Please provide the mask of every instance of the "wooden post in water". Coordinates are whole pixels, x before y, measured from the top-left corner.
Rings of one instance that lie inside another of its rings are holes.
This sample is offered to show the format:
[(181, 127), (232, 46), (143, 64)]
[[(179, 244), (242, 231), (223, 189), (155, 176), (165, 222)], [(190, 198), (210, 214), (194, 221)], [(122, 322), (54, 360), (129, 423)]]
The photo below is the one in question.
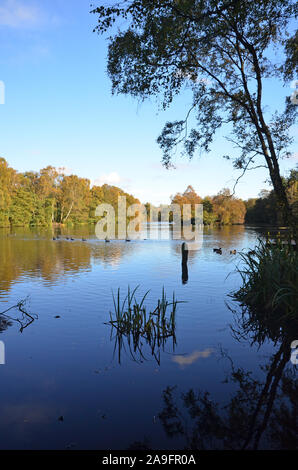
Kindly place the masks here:
[(182, 247), (182, 283), (185, 284), (188, 282), (188, 269), (187, 265), (188, 259), (188, 248), (187, 243), (183, 242)]

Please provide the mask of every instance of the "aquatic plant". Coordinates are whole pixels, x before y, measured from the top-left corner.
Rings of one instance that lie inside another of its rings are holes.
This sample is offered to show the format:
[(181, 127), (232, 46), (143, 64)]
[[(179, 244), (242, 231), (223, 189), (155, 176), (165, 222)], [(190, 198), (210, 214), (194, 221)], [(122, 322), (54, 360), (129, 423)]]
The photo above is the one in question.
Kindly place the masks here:
[(276, 321), (280, 326), (284, 322), (292, 321), (297, 322), (298, 286), (298, 257), (295, 248), (289, 243), (288, 245), (277, 240), (275, 244), (273, 244), (259, 240), (258, 244), (254, 250), (247, 253), (240, 253), (241, 263), (237, 270), (241, 276), (242, 280), (242, 285), (240, 289), (230, 294), (233, 299), (250, 308), (251, 313), (258, 316), (263, 320)]
[(143, 341), (150, 347), (151, 353), (159, 364), (160, 362), (160, 351), (163, 350), (168, 338), (172, 339), (173, 349), (176, 343), (176, 338), (175, 334), (177, 305), (182, 302), (176, 301), (174, 292), (171, 303), (167, 299), (164, 287), (161, 299), (158, 299), (157, 305), (154, 310), (148, 310), (145, 304), (146, 298), (150, 291), (147, 291), (145, 295), (138, 301), (136, 295), (139, 285), (132, 291), (128, 286), (128, 293), (122, 302), (120, 289), (119, 287), (116, 297), (113, 292), (114, 313), (110, 312), (110, 320), (107, 324), (112, 327), (111, 338), (115, 330), (116, 332), (114, 353), (118, 347), (118, 359), (120, 363), (122, 349), (124, 346), (124, 340), (126, 340), (131, 354), (134, 360), (144, 361), (145, 357), (142, 351)]

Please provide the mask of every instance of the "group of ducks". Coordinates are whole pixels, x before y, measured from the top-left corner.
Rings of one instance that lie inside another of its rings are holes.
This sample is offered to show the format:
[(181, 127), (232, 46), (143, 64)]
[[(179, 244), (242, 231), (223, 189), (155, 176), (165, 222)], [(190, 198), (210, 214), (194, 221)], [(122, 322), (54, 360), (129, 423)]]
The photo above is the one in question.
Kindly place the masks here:
[[(66, 237), (65, 240), (70, 241), (75, 241), (75, 239), (74, 238)], [(61, 239), (60, 238), (58, 235), (57, 237), (53, 237), (53, 241), (57, 241)], [(84, 238), (83, 237), (81, 241), (85, 242), (88, 240)]]
[[(214, 248), (213, 251), (218, 254), (222, 255), (222, 248)], [(236, 255), (237, 253), (236, 249), (232, 250), (230, 250), (230, 254), (232, 255)], [(75, 241), (75, 239), (71, 237), (66, 237), (65, 239), (68, 241)], [(57, 237), (53, 237), (53, 241), (61, 240), (60, 239), (60, 237), (58, 235)], [(110, 243), (110, 239), (107, 237), (106, 236), (105, 241), (106, 243)], [(87, 242), (87, 239), (83, 238), (82, 238), (81, 242)], [(127, 242), (131, 242), (131, 240), (127, 238), (125, 241)]]
[[(66, 237), (65, 240), (70, 241), (75, 241), (75, 239), (74, 238)], [(53, 241), (57, 241), (61, 239), (60, 238), (58, 235), (57, 237), (53, 237)], [(105, 241), (106, 243), (110, 243), (110, 239), (106, 237)], [(83, 242), (87, 242), (87, 239), (83, 238), (80, 240)], [(131, 242), (131, 240), (127, 238), (125, 241), (127, 242)]]
[[(106, 243), (110, 243), (110, 240), (107, 236), (105, 240)], [(126, 242), (131, 242), (131, 240), (127, 238), (125, 241)]]
[[(218, 254), (222, 255), (222, 248), (214, 248), (213, 251)], [(232, 250), (230, 250), (230, 254), (232, 255), (236, 255), (237, 253), (236, 249)]]

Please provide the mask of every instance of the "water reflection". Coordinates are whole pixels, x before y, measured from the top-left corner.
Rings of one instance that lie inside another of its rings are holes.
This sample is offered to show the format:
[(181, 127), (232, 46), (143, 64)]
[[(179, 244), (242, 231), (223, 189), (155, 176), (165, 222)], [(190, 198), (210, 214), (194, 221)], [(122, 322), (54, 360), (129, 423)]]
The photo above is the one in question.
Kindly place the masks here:
[(174, 355), (172, 359), (174, 363), (176, 363), (182, 368), (186, 367), (195, 363), (198, 359), (207, 358), (211, 356), (211, 353), (212, 355), (214, 351), (212, 348), (208, 348), (202, 351), (194, 351), (190, 354), (186, 355)]
[[(288, 337), (286, 327), (282, 330), (261, 324), (261, 313), (256, 324), (248, 323), (252, 315), (232, 312), (226, 308), (224, 301), (228, 292), (240, 286), (238, 276), (228, 276), (238, 256), (229, 255), (230, 250), (253, 249), (256, 238), (255, 233), (239, 227), (212, 230), (206, 229), (202, 250), (188, 252), (188, 284), (181, 285), (181, 240), (144, 240), (128, 242), (116, 241), (106, 244), (96, 239), (88, 227), (63, 229), (63, 235), (49, 231), (18, 231), (5, 237), (0, 234), (0, 289), (11, 289), (10, 293), (1, 292), (8, 306), (30, 293), (33, 311), (39, 312), (39, 320), (21, 336), (15, 327), (5, 331), (11, 321), (0, 316), (1, 337), (7, 345), (9, 365), (1, 368), (2, 386), (0, 431), (2, 448), (64, 448), (76, 442), (79, 449), (102, 448), (122, 449), (148, 435), (148, 441), (134, 443), (134, 447), (172, 449), (195, 446), (218, 448), (229, 447), (292, 447), (297, 437), (294, 413), (297, 389), (293, 368), (289, 362), (287, 348), (297, 331), (293, 326)], [(143, 338), (142, 352), (146, 361), (137, 354), (133, 362), (126, 343), (127, 358), (121, 357), (121, 367), (117, 363), (118, 355), (112, 363), (114, 342), (110, 342), (110, 327), (104, 325), (113, 306), (111, 291), (122, 290), (138, 284), (142, 294), (149, 289), (148, 305), (154, 309), (163, 284), (169, 295), (175, 290), (177, 298), (188, 302), (178, 307), (176, 331), (177, 343), (173, 352), (171, 337), (157, 356), (160, 366)], [(217, 361), (216, 346), (220, 343), (230, 353), (223, 355), (222, 362)], [(161, 403), (161, 394), (168, 384), (178, 386), (166, 395), (168, 402)], [(228, 384), (222, 384), (222, 364), (229, 364)], [(215, 246), (223, 247), (222, 257), (212, 253)], [(172, 435), (164, 433), (166, 427), (181, 430)], [(66, 233), (77, 240), (73, 242), (61, 239)], [(232, 337), (228, 324), (234, 319)], [(188, 396), (187, 408), (182, 395)], [(58, 421), (58, 416), (65, 416), (64, 422)], [(53, 233), (61, 240), (52, 241)], [(263, 361), (264, 353), (271, 355)], [(258, 353), (262, 337), (264, 343)]]
[[(248, 310), (241, 308), (242, 312), (235, 317), (234, 323), (231, 327), (232, 333), (239, 341), (247, 341), (251, 345), (257, 343), (260, 347), (265, 341), (271, 340), (278, 344), (278, 348), (260, 368), (264, 376), (263, 380), (253, 375), (253, 372), (236, 366), (234, 360), (227, 353), (221, 350), (221, 357), (229, 362), (230, 370), (225, 380), (225, 384), (233, 384), (236, 390), (228, 402), (220, 405), (211, 397), (209, 391), (191, 389), (182, 393), (177, 398), (177, 387), (167, 387), (163, 393), (163, 400), (164, 408), (159, 414), (159, 418), (168, 437), (184, 436), (187, 449), (252, 449), (256, 450), (260, 448), (296, 449), (298, 442), (298, 424), (297, 420), (298, 398), (298, 382), (296, 374), (297, 368), (289, 362), (291, 354), (290, 346), (293, 339), (298, 337), (298, 331), (297, 324), (279, 325), (278, 334), (262, 315), (258, 320)], [(172, 359), (182, 366), (190, 364), (200, 357), (207, 357), (210, 351), (197, 351), (186, 357), (180, 357)]]
[[(175, 349), (176, 343), (176, 315), (177, 307), (180, 302), (176, 300), (174, 293), (171, 303), (167, 299), (165, 290), (162, 291), (162, 298), (157, 300), (157, 306), (153, 309), (147, 309), (145, 302), (149, 291), (138, 301), (136, 297), (136, 293), (138, 286), (132, 292), (129, 287), (126, 298), (122, 299), (120, 289), (118, 289), (117, 297), (113, 295), (114, 309), (114, 313), (110, 313), (110, 321), (106, 324), (111, 327), (111, 340), (114, 340), (114, 358), (117, 351), (118, 363), (121, 364), (121, 356), (126, 350), (126, 346), (133, 361), (143, 363), (146, 359), (146, 350), (150, 351), (151, 355), (159, 366), (161, 361), (161, 351), (164, 351), (167, 344), (171, 341), (173, 352)], [(116, 332), (114, 337), (113, 332)]]
[[(226, 257), (230, 257), (230, 251), (236, 250), (237, 252), (242, 251), (245, 246), (245, 240), (246, 232), (244, 226), (226, 226), (213, 228), (204, 227), (202, 239), (202, 243), (188, 242), (189, 249), (188, 252), (188, 262), (191, 266), (202, 252), (207, 258), (212, 259), (214, 256), (213, 248), (221, 248), (224, 256), (222, 258), (218, 257), (221, 262), (226, 262)], [(170, 245), (177, 257), (181, 257), (181, 244), (175, 241)]]
[[(143, 235), (147, 232), (147, 228), (141, 236), (141, 240), (131, 243), (126, 243), (122, 241), (113, 241), (107, 245), (102, 241), (96, 239), (94, 233), (94, 226), (85, 226), (69, 228), (61, 227), (51, 230), (16, 228), (12, 230), (0, 229), (0, 292), (10, 290), (15, 281), (25, 275), (32, 278), (40, 277), (50, 285), (58, 284), (62, 277), (92, 270), (92, 264), (100, 263), (105, 266), (118, 267), (123, 259), (135, 255), (142, 250), (144, 244), (148, 244), (151, 251), (159, 243), (163, 244), (165, 240), (143, 240)], [(212, 237), (217, 239), (213, 243), (219, 244), (227, 254), (229, 249), (234, 248), (240, 249), (244, 233), (244, 227), (224, 227), (226, 228), (213, 230)], [(189, 270), (188, 266), (192, 266), (202, 250), (189, 250), (187, 263), (182, 263), (182, 283), (187, 284), (189, 277)], [(158, 226), (149, 229), (154, 232), (162, 229), (163, 237), (168, 236), (171, 241), (173, 237), (173, 229), (172, 225), (165, 227)], [(209, 245), (210, 229), (205, 228), (203, 247), (210, 258), (213, 254)], [(177, 257), (181, 258), (181, 242), (173, 240), (170, 244), (170, 249), (174, 251)], [(73, 237), (76, 241), (69, 241), (65, 238)], [(53, 242), (53, 238), (60, 238)], [(83, 243), (82, 239), (88, 241)]]
[(184, 436), (187, 449), (257, 449), (262, 448), (295, 449), (298, 443), (297, 426), (297, 407), (298, 383), (294, 368), (285, 369), (290, 357), (289, 343), (282, 343), (279, 349), (262, 368), (266, 374), (263, 382), (254, 376), (251, 371), (246, 371), (242, 368), (236, 368), (231, 358), (229, 358), (231, 370), (225, 382), (235, 384), (237, 390), (228, 403), (221, 405), (211, 398), (208, 391), (191, 389), (177, 396), (177, 387), (167, 387), (163, 393), (163, 409), (159, 414), (159, 418), (168, 437)]
[(182, 284), (186, 285), (189, 279), (188, 274), (188, 268), (187, 263), (182, 263)]
[(31, 277), (41, 277), (50, 283), (56, 282), (59, 277), (90, 269), (90, 248), (82, 244), (73, 244), (65, 242), (56, 242), (40, 239), (24, 239), (13, 237), (0, 238), (0, 290), (8, 291), (17, 279), (24, 275)]
[(110, 266), (118, 266), (122, 257), (132, 256), (130, 255), (136, 251), (136, 244), (126, 244), (122, 242), (113, 242), (108, 246), (102, 242), (92, 239), (87, 243), (80, 241), (73, 242), (60, 239), (56, 241), (48, 238), (42, 238), (43, 233), (35, 236), (31, 232), (31, 238), (27, 238), (30, 234), (26, 233), (21, 236), (16, 235), (3, 236), (2, 230), (2, 237), (0, 233), (0, 291), (9, 291), (13, 284), (24, 275), (33, 278), (41, 277), (49, 285), (57, 284), (62, 277), (69, 276), (78, 273), (86, 272), (91, 270), (92, 264), (98, 262)]
[[(19, 302), (15, 305), (6, 309), (6, 310), (0, 312), (0, 332), (2, 332), (15, 323), (19, 324), (21, 333), (36, 320), (38, 319), (38, 315), (30, 313), (27, 307), (28, 298)], [(12, 314), (15, 312), (15, 315)]]
[(182, 253), (182, 282), (183, 284), (187, 284), (188, 280), (188, 268), (187, 264), (188, 262), (188, 258), (189, 252), (188, 245), (184, 242), (182, 245), (181, 251)]
[(1, 316), (1, 313), (0, 316), (0, 333), (4, 332), (8, 327), (12, 326), (13, 322), (4, 317)]
[(252, 347), (255, 343), (259, 347), (269, 340), (275, 345), (281, 342), (289, 342), (289, 343), (298, 337), (298, 323), (296, 318), (291, 318), (281, 317), (277, 314), (275, 319), (272, 315), (268, 318), (262, 311), (253, 310), (244, 305), (236, 306), (226, 301), (227, 308), (233, 313), (233, 320), (230, 325), (232, 336), (238, 341), (248, 341)]

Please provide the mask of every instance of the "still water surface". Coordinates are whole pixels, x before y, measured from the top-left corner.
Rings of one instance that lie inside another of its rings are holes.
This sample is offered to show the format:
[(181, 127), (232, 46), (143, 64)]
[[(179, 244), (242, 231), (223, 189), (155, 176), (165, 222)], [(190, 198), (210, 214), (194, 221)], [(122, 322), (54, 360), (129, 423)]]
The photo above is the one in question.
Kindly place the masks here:
[[(231, 327), (235, 322), (235, 315), (227, 306), (227, 294), (240, 285), (240, 276), (234, 272), (240, 256), (230, 255), (230, 250), (241, 250), (254, 247), (259, 234), (255, 229), (237, 226), (220, 229), (205, 229), (202, 249), (189, 253), (188, 282), (182, 283), (181, 262), (181, 240), (143, 240), (126, 243), (122, 241), (103, 242), (96, 239), (93, 227), (66, 229), (57, 242), (52, 240), (53, 232), (20, 229), (0, 231), (0, 313), (28, 296), (27, 309), (39, 317), (21, 332), (19, 322), (0, 320), (0, 340), (5, 343), (6, 364), (0, 366), (0, 445), (2, 449), (123, 449), (147, 446), (152, 449), (182, 449), (190, 446), (223, 448), (223, 441), (209, 424), (215, 416), (200, 415), (197, 421), (190, 415), (191, 393), (185, 401), (182, 396), (191, 390), (210, 393), (208, 400), (216, 402), (223, 420), (225, 415), (222, 406), (232, 403), (244, 382), (224, 380), (240, 368), (264, 386), (268, 372), (259, 366), (269, 367), (273, 356), (280, 348), (267, 339), (261, 347), (245, 338), (241, 341), (235, 339)], [(114, 342), (110, 327), (106, 323), (113, 308), (112, 290), (126, 294), (128, 285), (133, 288), (139, 285), (139, 298), (149, 289), (146, 305), (154, 309), (164, 287), (169, 298), (175, 291), (176, 299), (186, 302), (178, 305), (175, 349), (171, 340), (167, 342), (158, 364), (144, 344), (144, 360), (132, 357), (127, 348), (121, 352), (121, 363), (114, 351)], [(280, 441), (265, 439), (263, 433), (258, 447), (280, 447)], [(251, 416), (258, 400), (251, 389), (245, 389), (246, 398), (251, 399)], [(244, 439), (233, 430), (231, 447), (241, 447)], [(235, 414), (236, 426), (245, 427), (247, 418), (242, 416)], [(8, 313), (15, 319), (20, 318), (20, 312), (13, 310)], [(212, 251), (219, 246), (224, 250), (221, 256)], [(77, 239), (72, 242), (64, 239), (70, 235)], [(233, 429), (234, 424), (226, 421), (225, 426)], [(294, 367), (287, 360), (285, 369)]]

